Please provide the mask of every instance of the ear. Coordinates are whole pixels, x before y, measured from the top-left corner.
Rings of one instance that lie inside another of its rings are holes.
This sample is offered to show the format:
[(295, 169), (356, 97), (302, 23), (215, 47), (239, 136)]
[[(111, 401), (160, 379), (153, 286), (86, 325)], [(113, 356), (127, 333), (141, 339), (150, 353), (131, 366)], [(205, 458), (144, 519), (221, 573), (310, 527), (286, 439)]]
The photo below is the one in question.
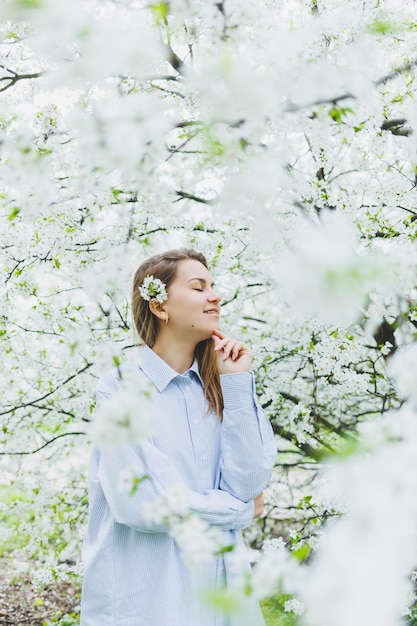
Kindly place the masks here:
[(166, 303), (161, 303), (156, 300), (156, 298), (151, 298), (149, 302), (149, 308), (153, 315), (154, 315), (161, 321), (165, 322), (167, 318), (168, 315), (164, 308), (165, 304)]

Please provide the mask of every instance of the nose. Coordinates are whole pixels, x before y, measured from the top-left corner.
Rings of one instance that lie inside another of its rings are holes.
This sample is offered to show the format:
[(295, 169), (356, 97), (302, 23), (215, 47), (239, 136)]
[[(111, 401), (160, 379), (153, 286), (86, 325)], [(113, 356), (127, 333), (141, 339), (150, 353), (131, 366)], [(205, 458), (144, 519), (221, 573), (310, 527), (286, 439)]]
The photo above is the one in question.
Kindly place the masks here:
[(219, 304), (221, 300), (221, 298), (214, 289), (211, 289), (208, 299), (211, 303), (212, 302)]

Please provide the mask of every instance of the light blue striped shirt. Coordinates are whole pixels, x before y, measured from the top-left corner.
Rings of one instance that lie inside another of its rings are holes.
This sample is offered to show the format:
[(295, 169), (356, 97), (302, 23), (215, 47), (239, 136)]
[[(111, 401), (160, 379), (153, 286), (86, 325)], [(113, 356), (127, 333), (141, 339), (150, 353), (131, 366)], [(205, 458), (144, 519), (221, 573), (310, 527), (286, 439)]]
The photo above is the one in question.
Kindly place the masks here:
[[(215, 561), (189, 570), (183, 562), (180, 551), (166, 525), (147, 522), (143, 506), (179, 483), (187, 488), (190, 510), (199, 513), (209, 524), (221, 529), (225, 536), (225, 544), (238, 546), (242, 544), (241, 530), (251, 525), (254, 508), (253, 500), (267, 485), (276, 457), (276, 447), (271, 425), (256, 400), (252, 373), (222, 374), (221, 381), (224, 400), (223, 421), (208, 411), (196, 361), (184, 375), (179, 374), (149, 348), (145, 346), (140, 354), (139, 363), (125, 365), (110, 372), (99, 381), (95, 394), (100, 402), (109, 398), (120, 389), (120, 373), (133, 370), (153, 383), (151, 408), (154, 425), (154, 436), (140, 445), (127, 446), (116, 450), (92, 448), (89, 478), (89, 520), (83, 551), (83, 559), (85, 572), (81, 606), (81, 626), (263, 626), (264, 622), (257, 601), (247, 598), (244, 610), (233, 618), (227, 618), (201, 600), (200, 590), (218, 588), (228, 583), (233, 573), (228, 566), (229, 557), (227, 553)], [(136, 467), (139, 474), (149, 477), (141, 482), (133, 496), (119, 489), (120, 472), (128, 466)]]

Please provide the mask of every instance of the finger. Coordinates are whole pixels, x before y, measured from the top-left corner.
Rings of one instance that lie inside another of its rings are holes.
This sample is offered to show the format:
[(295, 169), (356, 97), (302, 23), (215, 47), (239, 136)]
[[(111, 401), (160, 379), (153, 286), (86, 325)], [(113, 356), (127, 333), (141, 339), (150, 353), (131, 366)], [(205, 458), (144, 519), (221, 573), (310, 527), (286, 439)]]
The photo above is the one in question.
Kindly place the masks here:
[(237, 358), (239, 354), (247, 349), (247, 346), (241, 341), (237, 341), (233, 347), (233, 348), (232, 352), (234, 357)]
[(238, 341), (231, 339), (225, 343), (223, 347), (223, 350), (226, 355), (234, 360), (238, 359), (241, 354), (247, 350), (249, 350), (245, 344), (241, 341)]
[(228, 352), (228, 356), (233, 360), (234, 360), (238, 357), (239, 353), (239, 346), (240, 342), (235, 341), (231, 341), (227, 346), (226, 348)]
[(219, 351), (223, 349), (223, 359), (231, 358), (235, 362), (245, 351), (249, 352), (249, 348), (242, 341), (238, 341), (228, 338), (226, 338), (220, 342), (215, 349)]
[(231, 358), (236, 345), (239, 343), (232, 339), (229, 339), (223, 348), (223, 359), (225, 360), (230, 357)]
[[(235, 362), (243, 353), (247, 353), (251, 352), (249, 348), (243, 341), (239, 341), (232, 338), (226, 336), (222, 333), (216, 329), (216, 335), (213, 331), (212, 337), (215, 344), (214, 350), (219, 352), (223, 350), (223, 360), (230, 358)], [(221, 334), (222, 339), (218, 339)]]
[(214, 343), (214, 349), (217, 350), (220, 342), (221, 341), (218, 336), (214, 335), (214, 332), (212, 335), (212, 339)]
[(226, 337), (223, 338), (223, 339), (216, 341), (215, 350), (219, 350), (217, 351), (224, 349), (224, 348), (230, 340), (230, 338)]

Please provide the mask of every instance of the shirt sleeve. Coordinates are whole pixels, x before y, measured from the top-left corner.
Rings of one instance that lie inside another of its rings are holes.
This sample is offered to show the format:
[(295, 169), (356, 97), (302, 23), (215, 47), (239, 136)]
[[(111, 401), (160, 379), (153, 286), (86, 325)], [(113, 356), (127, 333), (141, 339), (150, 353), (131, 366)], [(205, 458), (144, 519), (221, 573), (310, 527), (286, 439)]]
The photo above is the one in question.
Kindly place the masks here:
[(271, 472), (276, 460), (277, 449), (274, 434), (270, 423), (265, 413), (257, 402), (253, 375), (248, 372), (233, 374), (220, 375), (224, 401), (221, 443), (220, 488), (242, 501), (246, 502), (256, 497), (266, 486), (270, 478)]
[[(90, 478), (99, 482), (107, 503), (116, 521), (141, 532), (169, 532), (169, 523), (156, 524), (148, 521), (145, 513), (146, 505), (157, 498), (165, 497), (174, 486), (182, 485), (187, 492), (189, 510), (198, 513), (206, 522), (223, 530), (233, 530), (247, 528), (253, 519), (254, 509), (253, 499), (247, 503), (220, 489), (208, 491), (202, 494), (186, 488), (177, 469), (170, 459), (148, 441), (140, 445), (125, 446), (119, 449), (95, 449), (96, 463), (96, 472)], [(131, 495), (125, 490), (121, 489), (120, 482), (121, 473), (128, 467), (139, 480), (135, 492)], [(99, 400), (110, 397), (109, 393), (96, 392)]]

